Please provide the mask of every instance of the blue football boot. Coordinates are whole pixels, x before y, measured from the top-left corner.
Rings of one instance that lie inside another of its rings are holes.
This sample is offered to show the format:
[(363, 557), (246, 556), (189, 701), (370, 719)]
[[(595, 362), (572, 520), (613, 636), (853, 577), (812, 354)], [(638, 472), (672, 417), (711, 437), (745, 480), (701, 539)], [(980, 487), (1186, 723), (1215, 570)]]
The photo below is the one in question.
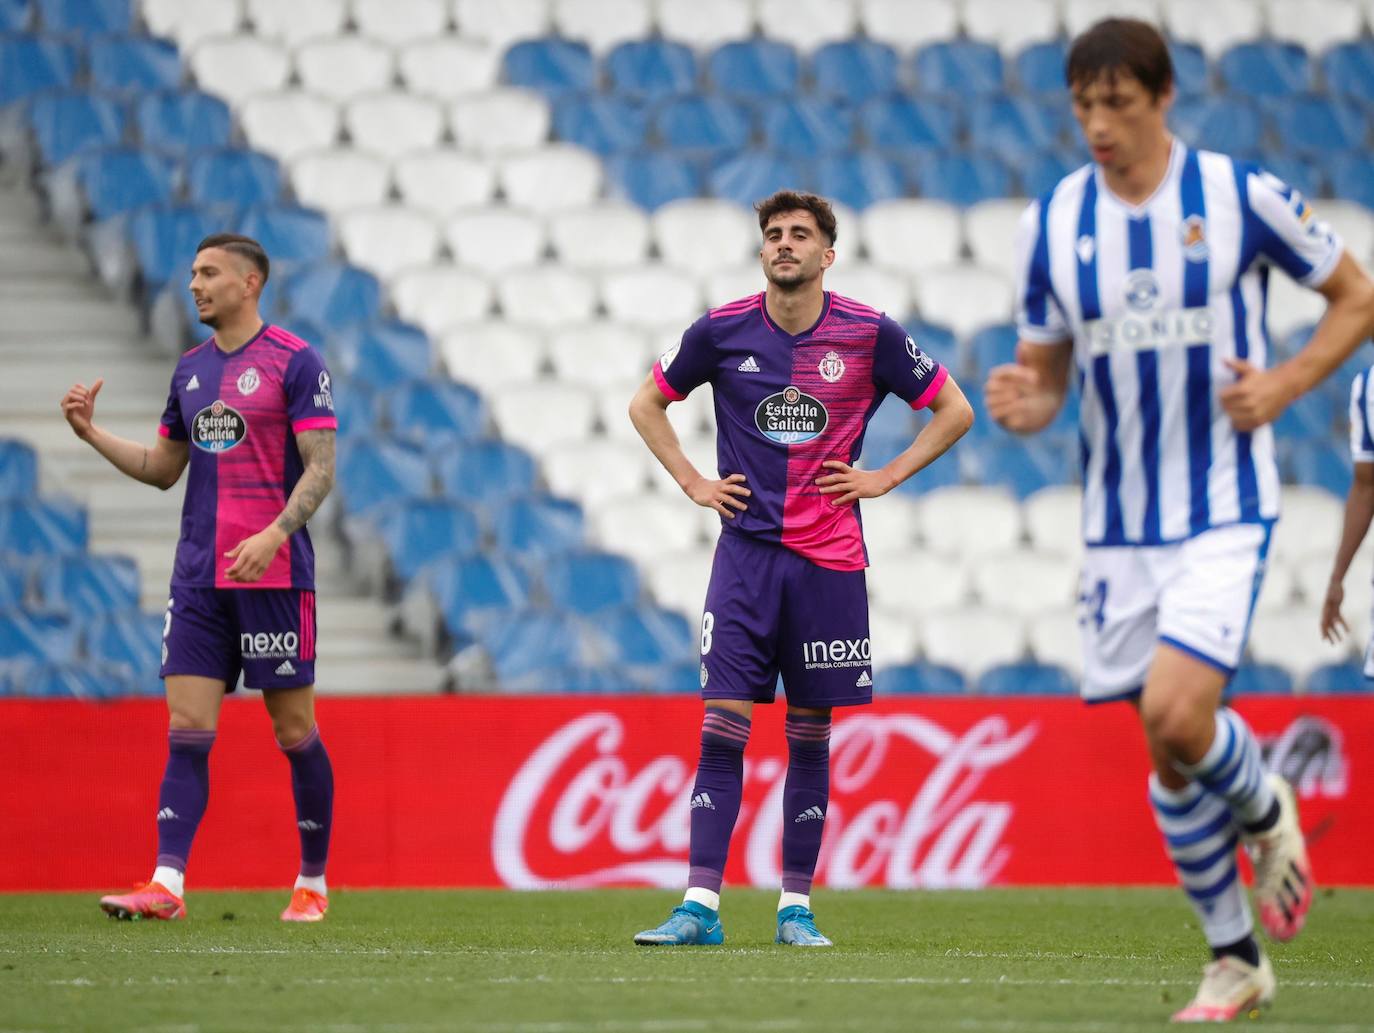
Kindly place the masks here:
[(778, 911), (776, 943), (805, 947), (831, 947), (833, 942), (817, 930), (814, 914), (807, 908), (797, 905), (793, 905)]
[(638, 945), (662, 945), (671, 946), (694, 945), (718, 945), (724, 942), (723, 928), (717, 912), (693, 901), (687, 901), (673, 909), (667, 920), (656, 928), (635, 934), (634, 943)]

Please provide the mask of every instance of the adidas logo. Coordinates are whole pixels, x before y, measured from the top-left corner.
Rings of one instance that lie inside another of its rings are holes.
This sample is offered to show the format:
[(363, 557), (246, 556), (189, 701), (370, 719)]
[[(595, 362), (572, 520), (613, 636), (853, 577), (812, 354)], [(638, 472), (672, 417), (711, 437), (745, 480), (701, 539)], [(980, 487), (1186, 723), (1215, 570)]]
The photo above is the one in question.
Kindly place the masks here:
[(737, 368), (739, 372), (753, 373), (760, 372), (760, 368), (754, 356), (751, 353)]
[(694, 796), (691, 801), (689, 809), (705, 808), (706, 809), (716, 809), (708, 794), (703, 792)]
[(162, 821), (177, 820), (178, 816), (171, 807), (165, 807), (158, 811), (156, 818), (157, 821)]
[(296, 669), (288, 659), (283, 661), (275, 670), (275, 674), (279, 676), (287, 676), (297, 674)]
[(193, 374), (192, 378), (187, 382), (185, 390), (190, 391), (199, 389), (200, 386), (197, 375)]
[(868, 670), (864, 670), (855, 683), (856, 687), (871, 687), (873, 683), (872, 679)]
[(298, 828), (304, 831), (318, 831), (325, 827), (321, 824), (309, 819), (298, 821)]
[(814, 821), (823, 821), (825, 817), (824, 811), (817, 805), (813, 805), (800, 815), (794, 819), (794, 823), (800, 823)]

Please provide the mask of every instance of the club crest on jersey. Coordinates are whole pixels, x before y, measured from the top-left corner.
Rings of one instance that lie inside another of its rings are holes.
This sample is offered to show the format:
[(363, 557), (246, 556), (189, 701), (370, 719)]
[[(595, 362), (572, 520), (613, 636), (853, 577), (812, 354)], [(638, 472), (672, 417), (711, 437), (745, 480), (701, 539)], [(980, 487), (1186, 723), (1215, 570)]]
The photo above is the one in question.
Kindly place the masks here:
[(216, 400), (209, 406), (199, 411), (192, 419), (190, 435), (191, 442), (203, 451), (219, 454), (235, 447), (247, 437), (247, 422), (240, 413), (220, 400)]
[(790, 385), (783, 390), (764, 398), (755, 409), (755, 425), (763, 435), (773, 441), (784, 444), (796, 444), (811, 441), (823, 433), (828, 423), (828, 411), (820, 400)]
[(1209, 256), (1209, 247), (1206, 239), (1205, 224), (1203, 217), (1197, 214), (1189, 215), (1183, 222), (1180, 231), (1182, 245), (1185, 257), (1188, 261), (1197, 262), (1205, 261)]
[(829, 383), (834, 383), (841, 379), (845, 371), (845, 365), (840, 355), (832, 350), (825, 355), (818, 365), (818, 370), (822, 378)]
[(248, 396), (253, 394), (260, 387), (261, 381), (257, 369), (250, 366), (239, 375), (236, 382), (237, 389), (241, 395)]
[(1131, 272), (1126, 279), (1124, 285), (1125, 300), (1130, 307), (1139, 311), (1148, 311), (1154, 307), (1160, 296), (1160, 287), (1157, 279), (1150, 269), (1138, 269)]

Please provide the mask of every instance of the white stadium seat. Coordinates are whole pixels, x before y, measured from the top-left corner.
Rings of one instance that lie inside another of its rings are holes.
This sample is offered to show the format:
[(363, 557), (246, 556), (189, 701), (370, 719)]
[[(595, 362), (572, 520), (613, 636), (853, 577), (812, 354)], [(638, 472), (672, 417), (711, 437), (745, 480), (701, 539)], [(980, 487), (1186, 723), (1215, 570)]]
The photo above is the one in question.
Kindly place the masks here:
[(922, 651), (928, 660), (960, 669), (972, 680), (991, 667), (1020, 660), (1026, 653), (1027, 641), (1022, 619), (1012, 613), (983, 606), (929, 615), (920, 622)]
[(907, 556), (915, 550), (919, 535), (919, 501), (904, 494), (894, 492), (876, 500), (868, 500), (861, 503), (862, 522), (865, 540), (874, 564)]
[(494, 299), (494, 289), (487, 279), (471, 271), (444, 265), (432, 265), (405, 270), (393, 278), (389, 284), (391, 297), (399, 316), (423, 328), (434, 339), (458, 326), (481, 321), (490, 314)]
[(588, 514), (594, 540), (602, 547), (627, 554), (648, 567), (662, 554), (695, 551), (703, 546), (692, 504), (685, 496), (669, 497), (655, 494), (632, 493), (618, 497), (609, 496), (602, 499)]
[(976, 204), (965, 211), (965, 235), (974, 263), (1002, 274), (1013, 281), (1017, 273), (1015, 247), (1018, 223), (1029, 202), (1024, 199), (993, 199)]
[(718, 270), (707, 276), (704, 284), (706, 305), (710, 307), (717, 307), (760, 292), (766, 288), (766, 280), (758, 260), (734, 267)]
[(617, 322), (644, 327), (658, 327), (667, 324), (685, 327), (702, 314), (701, 292), (695, 279), (683, 271), (655, 264), (625, 270), (605, 272), (600, 276), (601, 296), (609, 317)]
[(1252, 622), (1249, 637), (1249, 654), (1257, 662), (1275, 664), (1288, 670), (1296, 681), (1302, 682), (1317, 666), (1345, 661), (1357, 655), (1363, 650), (1364, 643), (1349, 635), (1336, 645), (1325, 642), (1319, 634), (1320, 605), (1304, 604), (1281, 609), (1256, 611)]
[(344, 102), (359, 96), (387, 90), (392, 86), (394, 74), (394, 58), (389, 48), (375, 40), (348, 34), (310, 41), (298, 48), (295, 57), (296, 70), (304, 89), (338, 102)]
[(1053, 0), (974, 0), (963, 7), (963, 21), (969, 38), (995, 44), (1007, 58), (1031, 45), (1054, 39), (1060, 35), (1058, 11)]
[(1071, 606), (1077, 598), (1078, 566), (1061, 556), (1020, 549), (1013, 550), (985, 555), (974, 564), (972, 575), (973, 584), (982, 605), (1008, 610), (1029, 618), (1046, 611)]
[(1298, 329), (1319, 322), (1325, 313), (1326, 303), (1324, 296), (1316, 291), (1298, 284), (1281, 271), (1275, 270), (1269, 279), (1267, 314), (1268, 329), (1274, 338), (1281, 339)]
[(509, 270), (499, 276), (497, 287), (502, 313), (507, 319), (537, 327), (552, 328), (586, 321), (592, 316), (596, 303), (596, 291), (593, 282), (585, 275), (554, 265), (541, 265), (520, 269)]
[(1359, 203), (1348, 201), (1324, 199), (1314, 203), (1317, 217), (1329, 223), (1341, 237), (1347, 249), (1356, 260), (1367, 266), (1374, 260), (1374, 213)]
[(869, 259), (877, 265), (909, 273), (952, 264), (959, 261), (963, 234), (959, 209), (948, 203), (924, 199), (894, 199), (873, 204), (860, 215), (860, 230)]
[(286, 84), (290, 71), (290, 59), (284, 47), (249, 35), (232, 35), (202, 40), (190, 53), (190, 67), (200, 88), (221, 98), (234, 107), (253, 95), (279, 90)]
[(147, 27), (156, 35), (174, 39), (184, 51), (192, 49), (203, 40), (231, 34), (242, 26), (244, 13), (242, 3), (237, 0), (143, 0), (138, 9)]
[(1268, 35), (1275, 39), (1300, 45), (1315, 59), (1333, 45), (1359, 38), (1364, 31), (1363, 14), (1355, 0), (1265, 0)]
[[(600, 385), (632, 382), (645, 375), (644, 334), (631, 328), (604, 321), (600, 321), (576, 326), (558, 328), (548, 339), (546, 352), (555, 380), (595, 387)], [(627, 395), (622, 401), (628, 406), (629, 399)]]
[(349, 102), (344, 108), (344, 124), (354, 145), (393, 159), (408, 152), (435, 148), (444, 133), (444, 116), (442, 106), (434, 100), (410, 96), (400, 91), (390, 91), (358, 97)]
[(327, 100), (297, 91), (289, 91), (252, 97), (239, 108), (238, 115), (248, 141), (253, 146), (287, 163), (307, 153), (319, 151), (334, 144), (339, 135), (340, 117), (337, 107)]
[(590, 152), (570, 144), (551, 144), (527, 152), (508, 156), (501, 160), (498, 173), (500, 185), (509, 204), (543, 214), (574, 208), (585, 207), (594, 201), (601, 192), (603, 174), (600, 160)]
[(527, 150), (543, 144), (549, 136), (551, 117), (548, 104), (540, 95), (532, 91), (512, 88), (502, 88), (455, 100), (450, 107), (450, 120), (455, 138), (462, 149), (484, 154), (496, 155)]
[(1314, 556), (1332, 560), (1340, 536), (1344, 511), (1343, 501), (1322, 488), (1290, 485), (1283, 488), (1280, 507), (1280, 518), (1275, 526), (1270, 546), (1270, 556), (1274, 560), (1296, 566)]
[(352, 208), (380, 205), (386, 199), (390, 186), (390, 176), (385, 159), (350, 148), (333, 148), (301, 154), (290, 165), (290, 179), (297, 198), (304, 205), (316, 207), (333, 214)]
[(959, 14), (956, 0), (858, 0), (859, 19), (868, 37), (903, 51), (907, 51), (925, 44), (949, 39), (959, 34)]
[[(875, 603), (889, 610), (907, 613), (914, 619), (963, 607), (970, 602), (970, 576), (967, 566), (920, 550), (910, 549), (904, 553), (875, 557), (866, 573), (869, 592)], [(867, 528), (869, 511), (865, 510), (865, 524)]]
[[(598, 422), (606, 436), (624, 442), (643, 444), (628, 416), (629, 402), (643, 381), (646, 370), (634, 379), (615, 382), (608, 381), (595, 386)], [(691, 435), (700, 433), (700, 427), (689, 420), (685, 422), (679, 418), (682, 402), (669, 407), (669, 418), (680, 439), (686, 434)], [(653, 483), (657, 485), (656, 474)]]
[(539, 454), (559, 443), (589, 437), (595, 415), (590, 391), (550, 382), (534, 382), (508, 386), (492, 392), (490, 400), (494, 417), (503, 438)]
[(377, 38), (394, 45), (414, 40), (433, 38), (444, 33), (449, 23), (448, 0), (352, 0), (353, 16), (360, 33)]
[(648, 219), (642, 209), (630, 203), (604, 201), (586, 207), (567, 210), (551, 216), (548, 222), (549, 237), (555, 252), (562, 263), (576, 269), (601, 270), (631, 266), (643, 262), (647, 254), (650, 236)]
[(453, 379), (471, 384), (487, 392), (529, 383), (537, 378), (542, 360), (542, 349), (537, 331), (501, 320), (494, 320), (457, 326), (445, 333), (440, 341), (440, 351), (446, 370)]
[[(1341, 611), (1348, 624), (1354, 629), (1367, 623), (1374, 605), (1374, 582), (1371, 577), (1374, 572), (1374, 542), (1368, 537), (1354, 558), (1343, 581), (1344, 596)], [(1323, 556), (1313, 555), (1293, 567), (1295, 586), (1300, 602), (1308, 609), (1319, 613), (1324, 602), (1331, 573), (1334, 555)], [(1366, 639), (1360, 636), (1356, 646), (1362, 649)]]
[(657, 602), (662, 606), (686, 615), (696, 628), (700, 622), (714, 554), (714, 546), (695, 545), (682, 550), (657, 552), (641, 569)]
[(1207, 3), (1198, 3), (1193, 0), (1164, 0), (1163, 9), (1164, 26), (1173, 38), (1181, 42), (1197, 45), (1213, 60), (1235, 45), (1256, 40), (1264, 34), (1263, 7), (1252, 0), (1211, 0)]
[(744, 262), (757, 254), (761, 242), (756, 219), (752, 214), (734, 203), (722, 200), (693, 198), (670, 202), (657, 209), (651, 217), (653, 238), (664, 261), (670, 265), (687, 270), (698, 276), (707, 276), (722, 266)]
[(552, 18), (557, 34), (563, 38), (585, 42), (593, 52), (600, 54), (625, 41), (640, 40), (652, 34), (653, 15), (650, 0), (552, 0)]
[(1267, 562), (1259, 596), (1256, 602), (1257, 609), (1268, 610), (1283, 609), (1301, 602), (1296, 598), (1297, 590), (1297, 580), (1292, 566), (1282, 562)]
[(411, 207), (428, 212), (436, 218), (445, 219), (464, 209), (489, 204), (496, 193), (496, 170), (489, 162), (451, 148), (412, 152), (398, 157), (392, 167), (397, 189), (402, 199)]
[(1027, 497), (1023, 502), (1022, 509), (1028, 539), (1032, 548), (1043, 554), (1052, 554), (1075, 560), (1081, 556), (1083, 549), (1081, 527), (1082, 492), (1078, 486), (1062, 485), (1043, 488)]
[(849, 39), (854, 33), (857, 23), (854, 0), (758, 0), (759, 27), (765, 36), (791, 44), (804, 52), (813, 50), (827, 43)]
[(455, 0), (455, 16), (461, 37), (487, 42), (504, 50), (510, 44), (520, 40), (545, 37), (551, 30), (548, 0)]
[(440, 234), (434, 221), (425, 214), (397, 205), (387, 205), (374, 208), (354, 210), (338, 217), (339, 234), (345, 254), (352, 263), (373, 273), (385, 281), (403, 270), (427, 265), (435, 259), (439, 250)]
[(1083, 643), (1076, 608), (1063, 608), (1044, 612), (1030, 619), (1028, 629), (1029, 644), (1033, 658), (1043, 664), (1057, 665), (1067, 670), (1076, 678), (1081, 677), (1083, 662)]
[(541, 456), (541, 467), (549, 487), (555, 494), (575, 499), (586, 504), (589, 509), (599, 507), (609, 497), (643, 494), (649, 483), (648, 462), (654, 461), (651, 453), (641, 444), (609, 438), (594, 438), (589, 440), (571, 441), (556, 445)]
[(920, 537), (931, 551), (944, 555), (965, 557), (971, 560), (979, 556), (1007, 550), (1018, 544), (1022, 529), (1020, 508), (1012, 494), (1002, 489), (977, 486), (954, 486), (933, 490), (922, 497), (918, 515)]
[[(697, 527), (698, 533), (708, 538), (720, 531), (720, 516), (712, 509), (697, 506), (687, 498), (681, 488), (656, 459), (650, 466), (651, 483), (659, 495), (680, 505), (685, 502), (685, 509)], [(722, 475), (717, 466), (718, 458), (717, 441), (714, 435), (684, 433), (679, 434), (680, 444), (687, 458), (701, 475), (708, 478), (716, 478)], [(621, 395), (621, 411), (629, 395)]]
[(1076, 37), (1101, 20), (1108, 17), (1135, 18), (1156, 25), (1160, 24), (1160, 0), (1067, 0), (1064, 6), (1064, 24), (1069, 38)]
[(705, 51), (717, 47), (722, 44), (750, 36), (754, 28), (754, 12), (751, 4), (740, 0), (657, 0), (657, 22), (660, 31), (665, 38)]
[(899, 322), (903, 321), (912, 309), (911, 296), (907, 278), (902, 272), (881, 268), (870, 263), (853, 262), (842, 265), (838, 263), (825, 273), (826, 288), (886, 314)]
[(409, 92), (447, 101), (494, 88), (500, 78), (501, 50), (488, 42), (445, 36), (409, 43), (400, 50), (397, 60), (401, 75)]
[(258, 37), (295, 46), (307, 40), (340, 34), (347, 17), (345, 0), (291, 0), (290, 4), (277, 0), (247, 0), (247, 14)]
[(870, 609), (870, 649), (873, 669), (879, 674), (878, 691), (881, 692), (881, 672), (888, 668), (913, 662), (918, 658), (921, 650), (921, 625), (908, 611), (879, 606)]
[[(543, 222), (532, 214), (502, 207), (482, 206), (455, 213), (444, 227), (445, 237), (457, 263), (490, 274), (536, 265), (542, 257), (546, 244)], [(510, 313), (511, 317), (519, 321), (519, 314)]]
[(1008, 322), (1012, 317), (1013, 287), (1009, 278), (995, 271), (972, 266), (955, 266), (937, 270), (929, 270), (915, 278), (916, 303), (923, 320), (947, 326), (962, 340), (988, 326)]

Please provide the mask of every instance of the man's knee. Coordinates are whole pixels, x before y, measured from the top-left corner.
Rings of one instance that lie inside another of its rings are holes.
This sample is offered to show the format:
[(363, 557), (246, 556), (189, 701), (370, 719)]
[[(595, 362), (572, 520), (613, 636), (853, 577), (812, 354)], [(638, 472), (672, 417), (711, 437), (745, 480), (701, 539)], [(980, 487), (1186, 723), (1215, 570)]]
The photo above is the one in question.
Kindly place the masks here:
[(1194, 697), (1182, 692), (1175, 692), (1165, 696), (1147, 694), (1142, 700), (1140, 713), (1147, 737), (1154, 746), (1176, 760), (1192, 762), (1202, 755), (1210, 744), (1213, 732), (1214, 716), (1208, 701)]

